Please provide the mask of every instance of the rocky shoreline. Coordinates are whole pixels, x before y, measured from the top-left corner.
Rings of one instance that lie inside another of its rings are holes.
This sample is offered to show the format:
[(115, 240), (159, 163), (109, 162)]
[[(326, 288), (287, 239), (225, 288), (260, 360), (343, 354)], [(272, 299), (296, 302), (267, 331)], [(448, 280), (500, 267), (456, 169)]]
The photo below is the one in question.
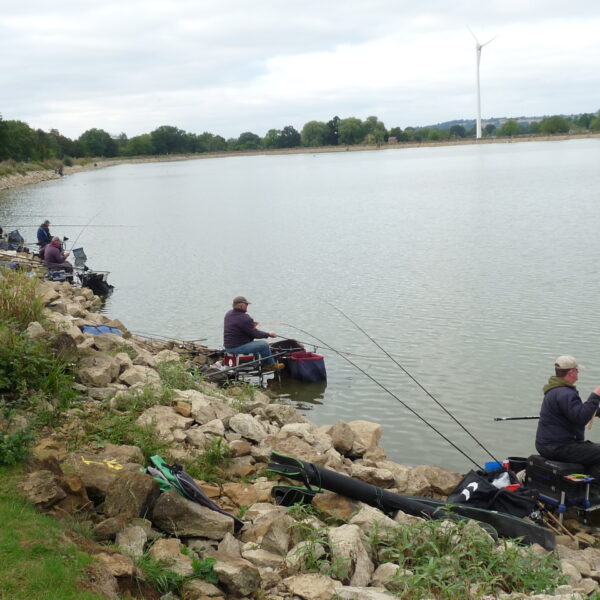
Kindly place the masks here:
[[(147, 459), (138, 445), (95, 444), (85, 433), (90, 422), (99, 422), (108, 415), (116, 419), (127, 416), (134, 403), (160, 387), (164, 365), (179, 365), (187, 352), (175, 342), (151, 342), (131, 334), (123, 323), (95, 311), (99, 301), (90, 290), (62, 283), (40, 282), (38, 289), (44, 305), (45, 323), (31, 322), (26, 333), (32, 340), (52, 336), (57, 347), (75, 353), (76, 388), (82, 396), (78, 407), (68, 410), (57, 427), (48, 427), (33, 451), (33, 462), (20, 487), (30, 501), (47, 514), (88, 523), (96, 541), (75, 539), (96, 559), (89, 587), (106, 598), (117, 600), (125, 591), (142, 586), (146, 598), (159, 598), (147, 585), (135, 561), (146, 555), (180, 576), (192, 576), (199, 561), (210, 559), (216, 578), (214, 584), (199, 578), (186, 580), (178, 597), (187, 600), (254, 598), (261, 600), (326, 600), (330, 599), (393, 600), (414, 573), (387, 557), (373, 541), (373, 526), (378, 528), (381, 544), (399, 527), (421, 527), (425, 520), (401, 512), (393, 519), (373, 507), (330, 492), (318, 493), (312, 502), (318, 514), (293, 515), (285, 508), (275, 504), (271, 494), (273, 486), (290, 481), (276, 479), (265, 470), (273, 449), (399, 494), (445, 498), (462, 476), (435, 466), (408, 467), (388, 460), (380, 444), (382, 425), (362, 420), (317, 427), (290, 405), (275, 402), (258, 390), (244, 397), (237, 388), (223, 389), (202, 380), (188, 389), (175, 389), (169, 400), (148, 402), (135, 418), (134, 425), (153, 433), (164, 443), (170, 459), (190, 465), (217, 442), (226, 444), (231, 454), (223, 471), (227, 481), (216, 483), (198, 481), (200, 488), (223, 510), (239, 516), (246, 525), (236, 534), (232, 518), (188, 500), (174, 490), (161, 492), (157, 481), (142, 471)], [(557, 587), (553, 595), (532, 593), (472, 594), (482, 598), (580, 600), (599, 591), (600, 561), (599, 538), (581, 530), (574, 535), (558, 535), (555, 553), (568, 584)], [(81, 325), (108, 325), (120, 333), (83, 334)], [(466, 531), (453, 521), (444, 522), (450, 536), (460, 545)], [(496, 554), (511, 552), (514, 542), (488, 540)], [(548, 554), (542, 547), (536, 546), (517, 549), (524, 556)], [(194, 356), (197, 364), (209, 363), (210, 349), (203, 349)], [(488, 536), (474, 524), (477, 536)]]
[[(63, 175), (70, 175), (90, 170), (122, 164), (130, 164), (156, 162), (163, 162), (246, 156), (309, 153), (311, 154), (352, 151), (350, 152), (389, 150), (422, 147), (420, 148), (445, 146), (495, 144), (553, 141), (562, 141), (576, 139), (599, 138), (600, 133), (586, 133), (582, 134), (554, 135), (550, 136), (523, 136), (511, 138), (485, 138), (478, 140), (471, 138), (437, 142), (402, 142), (390, 144), (386, 143), (378, 146), (330, 146), (314, 148), (306, 148), (302, 147), (282, 150), (269, 150), (225, 152), (182, 155), (155, 156), (132, 158), (99, 159), (84, 165), (77, 165), (63, 168)], [(0, 190), (14, 188), (62, 178), (53, 169), (31, 171), (23, 175), (18, 174), (0, 177)]]

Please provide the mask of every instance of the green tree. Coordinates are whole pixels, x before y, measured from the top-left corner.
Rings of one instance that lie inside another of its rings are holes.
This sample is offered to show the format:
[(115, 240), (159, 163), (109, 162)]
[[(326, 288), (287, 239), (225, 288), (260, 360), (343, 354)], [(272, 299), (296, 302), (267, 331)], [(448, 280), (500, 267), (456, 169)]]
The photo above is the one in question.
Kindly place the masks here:
[(175, 153), (186, 153), (189, 149), (189, 139), (184, 131), (173, 126), (164, 125), (151, 132), (151, 136), (154, 148), (154, 153), (161, 155)]
[(93, 128), (83, 133), (78, 139), (78, 141), (84, 156), (93, 157), (112, 157), (117, 155), (117, 145), (115, 141), (106, 131), (97, 128)]
[(339, 129), (340, 119), (338, 116), (334, 116), (331, 120), (327, 122), (328, 134), (325, 140), (325, 145), (339, 145)]
[(570, 129), (569, 122), (565, 118), (558, 115), (553, 116), (549, 117), (542, 120), (539, 125), (539, 130), (541, 134), (548, 135), (560, 133), (568, 133)]
[(483, 130), (484, 136), (489, 136), (493, 135), (496, 130), (496, 125), (492, 124), (493, 123), (488, 123), (484, 128)]
[(263, 140), (264, 148), (275, 149), (279, 147), (279, 139), (281, 135), (281, 130), (275, 129), (270, 129), (266, 134)]
[(498, 135), (511, 137), (520, 133), (521, 133), (521, 128), (519, 124), (516, 119), (508, 119), (499, 127), (498, 131)]
[(237, 141), (237, 149), (242, 150), (256, 150), (262, 148), (262, 140), (258, 135), (251, 132), (243, 132), (239, 137)]
[(4, 135), (5, 133), (5, 153), (0, 158), (8, 159), (12, 159), (16, 161), (23, 161), (36, 160), (40, 158), (39, 153), (36, 147), (36, 136), (34, 130), (32, 130), (26, 122), (10, 120), (4, 122), (5, 126)]
[(383, 122), (378, 120), (376, 116), (369, 116), (363, 123), (363, 128), (366, 139), (368, 136), (371, 141), (368, 143), (373, 143), (380, 144), (386, 140), (388, 136), (388, 133)]
[(589, 129), (591, 123), (594, 118), (594, 113), (583, 113), (574, 118), (573, 121), (575, 125), (585, 129)]
[(450, 136), (454, 138), (464, 138), (466, 135), (466, 131), (465, 127), (461, 125), (455, 124), (450, 127), (449, 132)]
[(308, 121), (303, 127), (301, 134), (301, 142), (304, 147), (317, 147), (325, 145), (329, 134), (329, 129), (326, 123), (319, 121)]
[(348, 117), (350, 118), (342, 119), (339, 123), (339, 143), (346, 145), (359, 144), (363, 139), (365, 135), (363, 125), (360, 119), (353, 117)]
[(595, 116), (590, 123), (590, 124), (589, 128), (593, 131), (600, 131), (600, 110), (598, 110)]
[(301, 145), (301, 135), (293, 126), (289, 125), (284, 127), (280, 134), (278, 142), (278, 148), (292, 148), (297, 147)]
[(154, 154), (154, 146), (151, 134), (143, 134), (129, 139), (125, 145), (120, 151), (123, 156), (141, 156)]
[(213, 133), (205, 132), (198, 136), (198, 137), (205, 152), (218, 152), (226, 150), (226, 143), (225, 139), (221, 136), (212, 134)]
[(409, 139), (408, 138), (404, 133), (400, 127), (396, 126), (397, 127), (392, 127), (389, 131), (389, 137), (395, 137), (397, 141), (406, 141)]

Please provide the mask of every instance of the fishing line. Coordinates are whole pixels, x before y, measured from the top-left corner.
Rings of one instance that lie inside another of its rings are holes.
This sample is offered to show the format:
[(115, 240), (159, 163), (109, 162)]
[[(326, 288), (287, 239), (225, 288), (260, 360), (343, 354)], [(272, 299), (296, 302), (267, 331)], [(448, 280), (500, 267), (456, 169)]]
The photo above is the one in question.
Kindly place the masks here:
[(370, 335), (350, 317), (335, 305), (330, 302), (326, 302), (348, 320), (383, 352), (422, 390), (467, 434), (495, 461), (498, 461), (487, 448), (432, 394), (401, 364)]
[[(481, 466), (476, 462), (432, 424), (419, 414), (384, 385), (355, 363), (346, 356), (338, 353), (341, 357), (390, 395), (400, 403), (415, 416), (419, 419), (439, 435), (461, 454), (477, 467), (477, 469), (481, 469)], [(311, 337), (313, 337), (323, 344), (327, 348), (337, 353), (337, 351), (315, 335), (308, 332), (300, 328), (290, 324), (282, 323), (282, 324), (297, 330)]]
[(78, 240), (83, 232), (100, 213), (101, 213), (102, 209), (101, 209), (89, 220), (87, 224), (83, 226), (81, 230), (75, 239), (73, 243), (69, 252), (72, 252), (73, 249)]

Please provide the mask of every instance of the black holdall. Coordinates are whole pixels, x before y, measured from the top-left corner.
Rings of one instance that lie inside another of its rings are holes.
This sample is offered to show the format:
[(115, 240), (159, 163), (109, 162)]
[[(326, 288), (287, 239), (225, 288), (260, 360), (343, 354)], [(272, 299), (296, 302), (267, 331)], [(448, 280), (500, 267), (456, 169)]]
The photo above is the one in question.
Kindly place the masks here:
[(489, 472), (472, 470), (468, 473), (448, 496), (448, 502), (454, 504), (468, 504), (480, 508), (497, 511), (519, 517), (526, 517), (536, 510), (538, 494), (535, 490), (522, 487), (513, 491), (503, 488), (497, 488), (492, 482), (508, 473), (510, 484), (520, 483), (513, 472), (501, 469)]

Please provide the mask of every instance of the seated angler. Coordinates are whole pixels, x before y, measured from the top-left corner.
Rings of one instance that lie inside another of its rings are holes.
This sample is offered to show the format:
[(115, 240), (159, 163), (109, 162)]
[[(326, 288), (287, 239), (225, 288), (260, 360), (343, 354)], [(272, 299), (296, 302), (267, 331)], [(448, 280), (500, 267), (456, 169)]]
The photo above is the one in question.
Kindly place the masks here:
[(37, 235), (38, 245), (42, 248), (48, 244), (52, 241), (52, 236), (49, 230), (50, 220), (45, 220), (40, 226), (37, 231)]
[(595, 388), (586, 401), (582, 401), (576, 388), (580, 366), (572, 356), (561, 356), (555, 360), (555, 374), (544, 388), (544, 398), (540, 413), (535, 443), (537, 451), (545, 458), (556, 461), (583, 464), (587, 473), (600, 480), (600, 444), (584, 440), (585, 427), (595, 416), (600, 403), (600, 386)]
[(261, 338), (277, 337), (277, 333), (270, 333), (257, 329), (257, 324), (247, 313), (248, 302), (244, 296), (238, 296), (233, 299), (233, 308), (226, 313), (224, 320), (224, 345), (226, 352), (234, 354), (252, 354), (259, 355), (264, 370), (277, 370), (282, 369), (284, 365), (275, 362), (272, 356), (271, 350), (267, 342)]
[(51, 241), (44, 249), (44, 263), (49, 270), (62, 270), (73, 274), (73, 265), (65, 259), (70, 255), (70, 252), (63, 253), (60, 249), (61, 243), (60, 238), (54, 236)]

